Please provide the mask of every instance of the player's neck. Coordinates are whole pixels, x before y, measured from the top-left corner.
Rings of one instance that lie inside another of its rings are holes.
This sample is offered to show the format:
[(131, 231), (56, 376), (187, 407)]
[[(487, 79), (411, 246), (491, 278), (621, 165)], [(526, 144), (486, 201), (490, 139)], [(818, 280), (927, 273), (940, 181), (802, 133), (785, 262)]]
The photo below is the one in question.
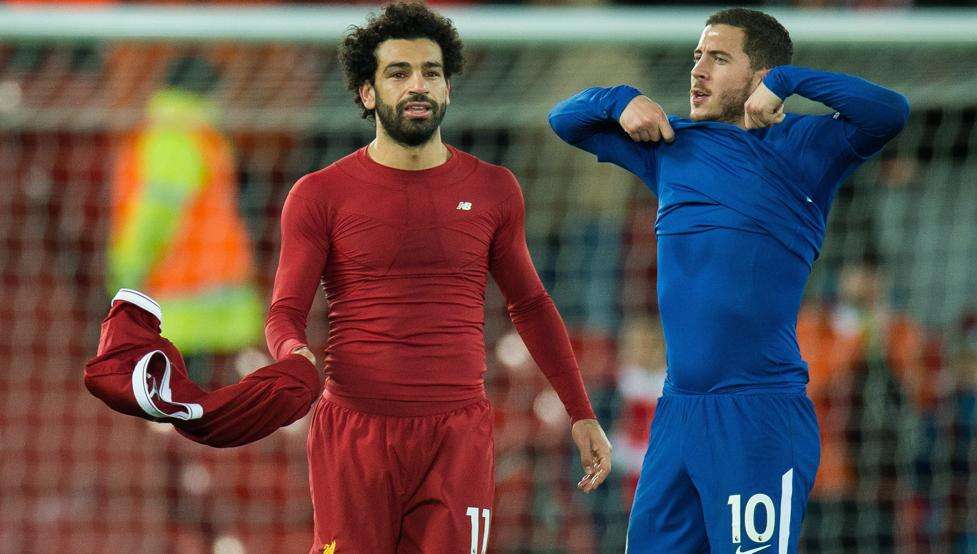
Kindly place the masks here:
[(433, 168), (444, 164), (450, 156), (450, 152), (441, 140), (439, 128), (426, 143), (414, 147), (406, 146), (395, 141), (385, 133), (378, 131), (376, 139), (369, 145), (367, 151), (370, 158), (378, 164), (396, 169), (415, 171)]

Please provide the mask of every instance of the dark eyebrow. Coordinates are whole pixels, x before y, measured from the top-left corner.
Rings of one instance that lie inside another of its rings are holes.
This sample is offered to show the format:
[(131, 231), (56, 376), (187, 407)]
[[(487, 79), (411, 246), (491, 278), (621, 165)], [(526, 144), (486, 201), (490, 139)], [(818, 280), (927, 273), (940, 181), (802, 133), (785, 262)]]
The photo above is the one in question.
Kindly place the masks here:
[[(384, 71), (388, 70), (392, 68), (403, 69), (409, 69), (411, 64), (403, 60), (398, 62), (393, 62), (387, 65), (384, 69)], [(435, 67), (440, 68), (443, 66), (441, 63), (428, 61), (423, 63), (422, 66), (425, 68), (433, 68)]]
[[(719, 50), (709, 50), (709, 54), (710, 53), (714, 55), (724, 55), (728, 57), (733, 57), (731, 53), (725, 51)], [(698, 49), (695, 49), (693, 53), (696, 54), (703, 54), (702, 50), (697, 48)]]
[[(709, 50), (710, 54), (715, 55), (722, 55), (730, 58), (734, 57), (729, 53), (725, 51), (719, 50)], [(694, 50), (694, 55), (697, 54), (701, 55), (702, 53), (703, 52), (699, 49)]]
[(407, 62), (392, 62), (385, 67), (384, 70), (388, 70), (392, 68), (403, 69), (409, 69), (411, 65)]

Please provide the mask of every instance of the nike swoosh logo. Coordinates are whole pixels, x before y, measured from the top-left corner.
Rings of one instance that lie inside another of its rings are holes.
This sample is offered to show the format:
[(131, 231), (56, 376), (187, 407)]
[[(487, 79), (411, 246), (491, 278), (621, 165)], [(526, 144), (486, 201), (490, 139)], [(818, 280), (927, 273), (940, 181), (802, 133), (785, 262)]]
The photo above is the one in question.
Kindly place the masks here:
[(748, 550), (744, 551), (740, 549), (743, 547), (737, 547), (736, 554), (748, 554), (755, 553), (770, 547), (773, 545), (768, 544), (763, 546)]

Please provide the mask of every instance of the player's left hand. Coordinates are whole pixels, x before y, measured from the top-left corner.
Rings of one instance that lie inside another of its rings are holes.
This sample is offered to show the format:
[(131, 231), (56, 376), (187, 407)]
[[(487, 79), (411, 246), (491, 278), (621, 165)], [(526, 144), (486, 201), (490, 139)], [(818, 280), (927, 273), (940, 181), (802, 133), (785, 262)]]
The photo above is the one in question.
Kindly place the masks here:
[(746, 129), (756, 129), (768, 127), (783, 121), (785, 117), (783, 109), (783, 100), (776, 95), (761, 82), (744, 104), (744, 125)]
[(596, 419), (583, 419), (575, 422), (572, 427), (571, 432), (572, 437), (580, 452), (581, 461), (585, 474), (578, 484), (578, 488), (585, 493), (591, 492), (604, 482), (611, 470), (611, 446), (604, 431)]

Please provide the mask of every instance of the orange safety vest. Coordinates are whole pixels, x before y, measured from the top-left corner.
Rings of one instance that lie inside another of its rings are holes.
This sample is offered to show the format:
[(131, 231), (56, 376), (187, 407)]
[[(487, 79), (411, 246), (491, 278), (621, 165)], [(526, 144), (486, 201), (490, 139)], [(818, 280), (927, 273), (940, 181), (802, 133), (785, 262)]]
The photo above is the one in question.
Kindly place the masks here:
[[(189, 202), (182, 214), (172, 241), (164, 247), (163, 253), (153, 265), (144, 284), (147, 293), (162, 298), (169, 296), (190, 296), (197, 292), (249, 283), (254, 273), (254, 263), (246, 228), (238, 213), (236, 202), (237, 195), (231, 150), (225, 139), (213, 129), (203, 127), (189, 133), (202, 152), (207, 165), (204, 183)], [(145, 180), (140, 156), (142, 136), (136, 135), (126, 140), (116, 170), (113, 204), (116, 208), (118, 217), (113, 217), (113, 235), (118, 235), (140, 197)]]

